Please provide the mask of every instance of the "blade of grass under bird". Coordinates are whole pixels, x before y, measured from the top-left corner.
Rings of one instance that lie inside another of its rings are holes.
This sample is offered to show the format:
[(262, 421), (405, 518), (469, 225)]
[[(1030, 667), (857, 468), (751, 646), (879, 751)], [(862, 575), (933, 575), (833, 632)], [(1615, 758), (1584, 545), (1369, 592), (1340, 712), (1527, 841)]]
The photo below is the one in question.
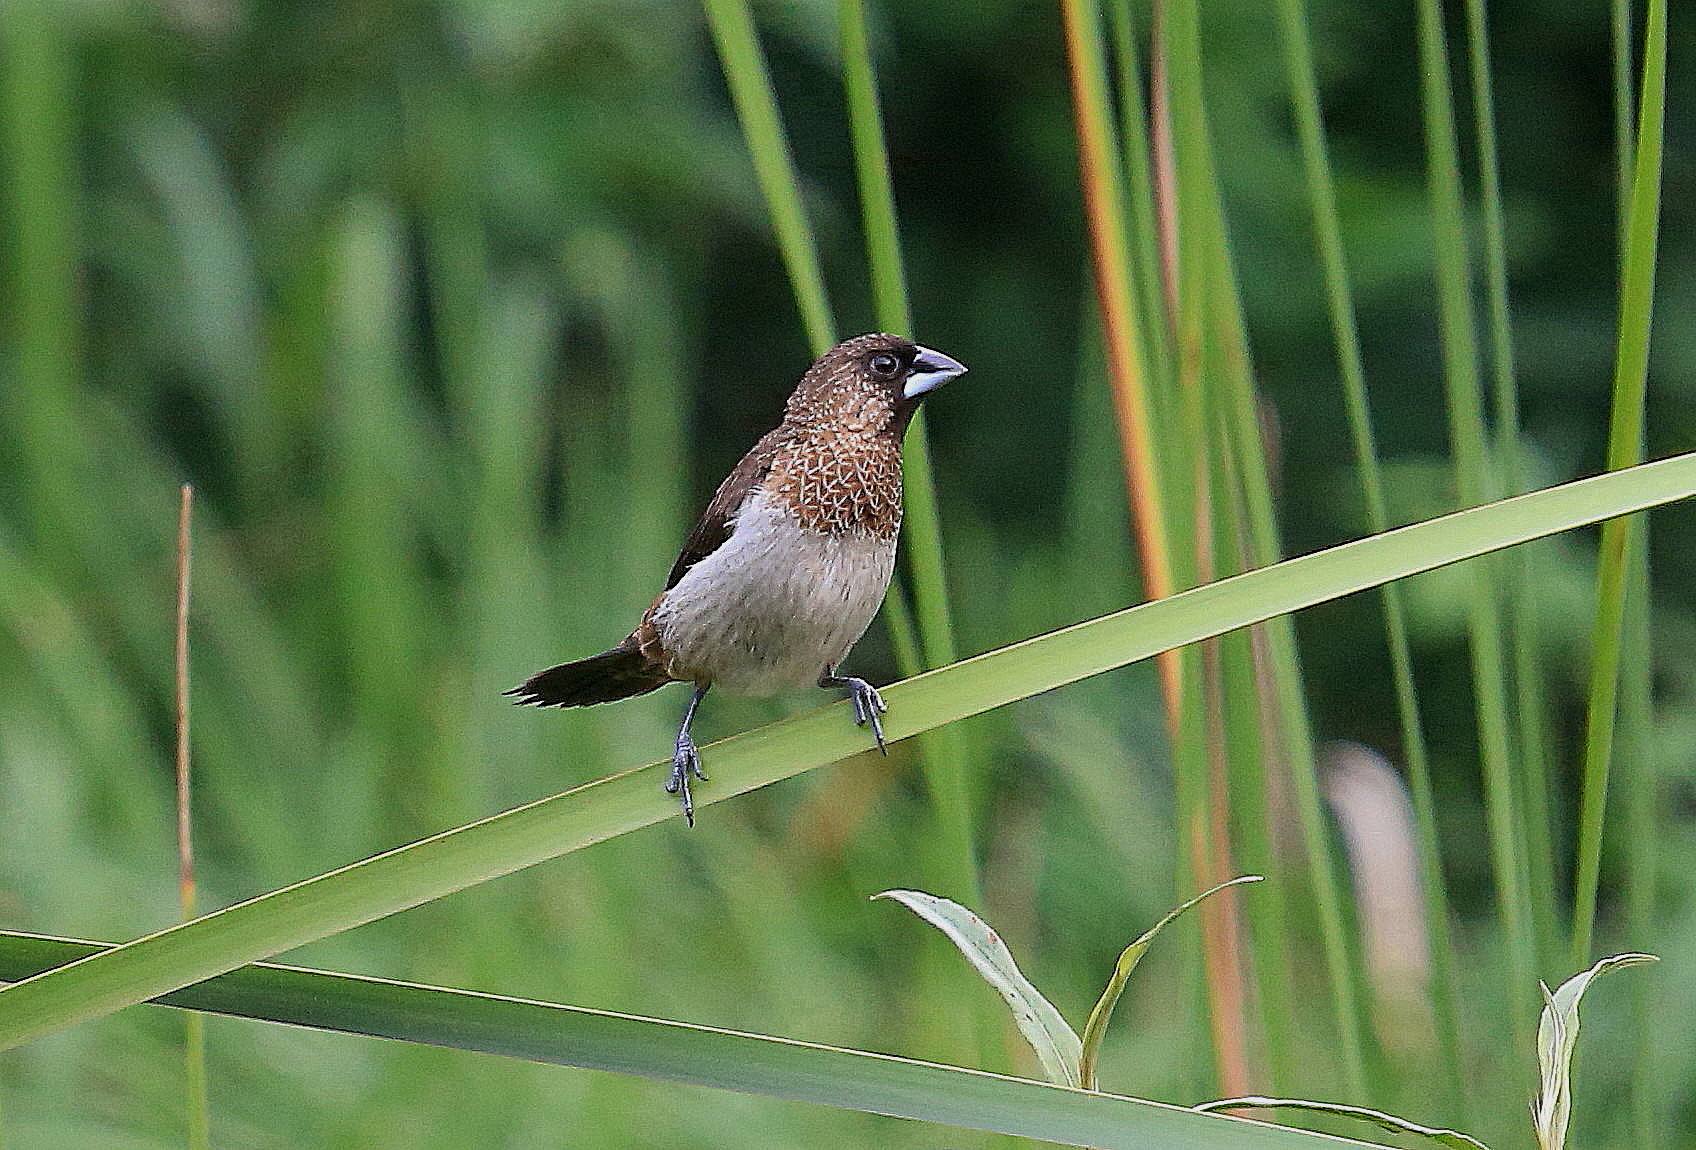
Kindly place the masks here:
[[(379, 855), (117, 947), (0, 990), (0, 1050), (209, 978), (217, 974), (675, 816), (675, 805), (658, 786), (670, 760), (627, 771)], [(888, 735), (897, 740), (1188, 644), (1398, 579), (1561, 531), (1696, 496), (1696, 452), (1454, 513), (1264, 568), (992, 651), (890, 686)], [(861, 733), (843, 719), (848, 704), (840, 702), (711, 744), (714, 779), (700, 788), (702, 807), (864, 750)]]

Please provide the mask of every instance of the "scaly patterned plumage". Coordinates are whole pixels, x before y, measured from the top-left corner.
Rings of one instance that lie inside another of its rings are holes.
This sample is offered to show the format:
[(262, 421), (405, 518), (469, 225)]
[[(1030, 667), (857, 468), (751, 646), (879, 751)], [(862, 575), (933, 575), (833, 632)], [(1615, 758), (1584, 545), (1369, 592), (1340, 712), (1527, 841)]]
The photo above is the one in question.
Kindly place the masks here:
[(881, 748), (883, 699), (864, 680), (836, 677), (836, 668), (873, 620), (891, 579), (902, 513), (901, 444), (906, 427), (923, 396), (966, 370), (954, 360), (893, 335), (873, 334), (844, 341), (816, 360), (789, 398), (782, 423), (758, 442), (719, 487), (682, 549), (663, 589), (632, 634), (610, 652), (540, 672), (511, 692), (520, 702), (544, 706), (581, 706), (642, 694), (675, 680), (697, 685), (677, 741), (670, 791), (681, 791), (685, 814), (692, 820), (689, 773), (704, 779), (688, 725), (709, 686), (756, 695), (810, 683), (850, 690), (857, 722), (871, 726)]

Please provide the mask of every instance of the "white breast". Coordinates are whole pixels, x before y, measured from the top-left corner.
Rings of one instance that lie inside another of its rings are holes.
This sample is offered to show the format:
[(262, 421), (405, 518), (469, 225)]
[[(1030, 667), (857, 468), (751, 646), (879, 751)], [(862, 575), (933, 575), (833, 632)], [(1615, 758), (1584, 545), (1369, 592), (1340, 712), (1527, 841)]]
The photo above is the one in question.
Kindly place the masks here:
[(743, 505), (729, 538), (710, 555), (696, 563), (657, 605), (652, 616), (674, 671), (705, 679), (733, 693), (766, 694), (790, 687), (813, 685), (824, 669), (842, 660), (876, 615), (893, 571), (896, 542), (858, 534), (824, 534), (804, 528), (789, 510), (756, 492)]

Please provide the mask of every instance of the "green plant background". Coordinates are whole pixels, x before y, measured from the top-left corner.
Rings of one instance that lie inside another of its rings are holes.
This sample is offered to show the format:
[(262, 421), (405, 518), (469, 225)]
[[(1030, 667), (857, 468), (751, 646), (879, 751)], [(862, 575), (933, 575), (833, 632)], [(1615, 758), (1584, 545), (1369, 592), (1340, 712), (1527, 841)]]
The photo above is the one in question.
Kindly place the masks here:
[[(514, 712), (497, 694), (531, 669), (614, 642), (658, 585), (687, 522), (720, 475), (771, 421), (809, 351), (704, 21), (694, 5), (478, 0), (347, 4), (10, 0), (0, 12), (0, 926), (126, 939), (177, 917), (169, 755), (175, 482), (198, 485), (194, 634), (195, 815), (202, 907), (243, 898), (664, 752), (681, 698), (568, 714)], [(959, 649), (972, 653), (1127, 604), (1139, 595), (1088, 277), (1066, 67), (1056, 10), (1020, 4), (868, 5), (918, 335), (973, 366), (929, 411)], [(864, 758), (708, 810), (694, 833), (667, 824), (302, 950), (300, 962), (1034, 1072), (988, 989), (910, 918), (865, 896), (898, 885), (955, 895), (913, 754)], [(214, 1141), (240, 1146), (960, 1145), (951, 1131), (713, 1092), (215, 1019), (207, 1023)], [(1172, 779), (1154, 675), (1145, 665), (1032, 700), (969, 723), (985, 915), (1060, 1009), (1080, 1021), (1122, 946), (1177, 900)], [(1532, 486), (1598, 470), (1605, 453), (1617, 273), (1613, 113), (1603, 4), (1500, 2), (1490, 9), (1517, 357)], [(1313, 3), (1321, 84), (1393, 517), (1404, 522), (1451, 508), (1412, 4)], [(1292, 552), (1363, 534), (1341, 401), (1271, 3), (1203, 6), (1209, 106), (1259, 375), (1277, 416), (1282, 523)], [(1452, 890), (1475, 1134), (1521, 1145), (1533, 1068), (1511, 1065), (1473, 722), (1464, 594), (1444, 572), (1409, 584), (1410, 618)], [(133, 1011), (0, 1055), (0, 1142), (9, 1147), (182, 1145), (181, 1023), (163, 1012)], [(1692, 1018), (1696, 925), (1691, 916), (1696, 521), (1675, 511), (1654, 530), (1658, 899), (1653, 938), (1623, 931), (1617, 849), (1604, 853), (1600, 947), (1661, 953), (1646, 982), (1658, 1018)], [(755, 7), (841, 328), (873, 326), (832, 5)], [(1649, 455), (1696, 441), (1693, 87), (1696, 38), (1675, 11)], [(1109, 1090), (1189, 1103), (1213, 1090), (1193, 927), (1176, 927), (1132, 980), (1101, 1063)], [(1534, 597), (1559, 759), (1551, 777), (1564, 907), (1588, 662), (1594, 550), (1589, 534), (1540, 546)], [(1298, 620), (1317, 732), (1397, 752), (1398, 725), (1376, 602), (1362, 595)], [(1621, 1092), (1636, 1039), (1622, 979), (1588, 1007), (1574, 1142), (1636, 1146)], [(1652, 1036), (1653, 1101), (1668, 1146), (1696, 1138), (1696, 1046), (1671, 1024)], [(1416, 1022), (1409, 1053), (1378, 1068), (1376, 1105), (1439, 1122)], [(1295, 1041), (1309, 1094), (1337, 1093), (1333, 1029), (1316, 1009)], [(815, 702), (804, 696), (765, 703), (713, 699), (702, 732), (720, 736)], [(1297, 1002), (1323, 1003), (1315, 923), (1295, 907)], [(890, 679), (895, 659), (879, 626), (854, 656), (858, 672)], [(1638, 763), (1620, 762), (1615, 795), (1644, 784)]]

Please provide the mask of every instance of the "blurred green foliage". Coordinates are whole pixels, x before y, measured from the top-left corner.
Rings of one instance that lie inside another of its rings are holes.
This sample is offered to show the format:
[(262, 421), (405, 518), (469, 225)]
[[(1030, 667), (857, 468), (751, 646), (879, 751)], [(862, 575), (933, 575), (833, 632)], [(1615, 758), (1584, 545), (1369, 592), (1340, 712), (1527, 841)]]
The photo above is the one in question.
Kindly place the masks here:
[[(202, 905), (214, 907), (662, 753), (682, 700), (669, 695), (571, 715), (516, 713), (497, 694), (529, 670), (615, 641), (660, 583), (690, 517), (722, 473), (773, 420), (808, 351), (700, 11), (688, 4), (596, 1), (5, 0), (0, 28), (0, 922), (63, 933), (130, 938), (176, 917), (169, 758), (174, 484), (198, 485), (193, 735)], [(1123, 605), (1138, 595), (1090, 297), (1063, 52), (1052, 9), (1006, 2), (943, 6), (904, 0), (868, 5), (918, 333), (974, 368), (930, 413), (958, 636), (973, 652)], [(900, 752), (712, 808), (695, 833), (664, 825), (308, 949), (312, 963), (932, 1056), (956, 1049), (978, 982), (923, 979), (912, 924), (864, 896), (894, 885), (934, 888), (925, 797)], [(212, 1019), (208, 1027), (215, 1141), (241, 1146), (958, 1145), (947, 1131), (620, 1079)], [(977, 720), (985, 911), (1064, 1010), (1082, 1011), (1123, 941), (1174, 901), (1171, 785), (1152, 673), (1138, 667)], [(1606, 431), (1617, 262), (1606, 11), (1578, 0), (1501, 0), (1492, 23), (1521, 402), (1538, 485), (1600, 468)], [(1370, 386), (1398, 520), (1450, 508), (1411, 6), (1325, 1), (1312, 15)], [(1297, 551), (1360, 534), (1341, 402), (1270, 4), (1205, 5), (1210, 105), (1258, 368), (1277, 418), (1284, 529)], [(1515, 1145), (1533, 1077), (1496, 1059), (1504, 1033), (1461, 599), (1441, 572), (1411, 584), (1414, 637), (1459, 923), (1466, 1030), (1487, 1141)], [(0, 1136), (8, 1147), (181, 1145), (183, 1092), (176, 1020), (134, 1011), (0, 1057)], [(1656, 938), (1617, 937), (1615, 854), (1604, 857), (1603, 946), (1656, 951), (1660, 1016), (1696, 1016), (1696, 662), (1696, 522), (1674, 511), (1653, 529), (1661, 893)], [(755, 6), (841, 326), (872, 325), (831, 4)], [(1696, 442), (1696, 137), (1696, 25), (1674, 19), (1658, 316), (1648, 422), (1651, 457)], [(1185, 1102), (1209, 1093), (1210, 1062), (1193, 944), (1152, 956), (1102, 1060), (1108, 1088)], [(1396, 714), (1374, 599), (1357, 596), (1299, 621), (1318, 732), (1396, 751)], [(1594, 563), (1587, 539), (1545, 546), (1535, 601), (1555, 719), (1557, 850), (1568, 860)], [(1631, 1144), (1617, 1092), (1628, 1063), (1598, 1056), (1581, 1067), (1575, 1113), (1584, 1145)], [(1670, 1025), (1656, 1035), (1660, 1118), (1696, 1139), (1696, 1042)], [(1418, 1037), (1385, 1058), (1388, 1108), (1427, 1120)], [(724, 734), (814, 699), (719, 705), (702, 733)], [(1336, 1089), (1326, 1026), (1305, 1037), (1306, 1094)], [(1623, 1013), (1600, 999), (1587, 1022), (1595, 1049), (1626, 1050)], [(892, 674), (887, 642), (876, 628), (854, 659), (875, 680)], [(1011, 1033), (992, 1069), (1032, 1070)]]

